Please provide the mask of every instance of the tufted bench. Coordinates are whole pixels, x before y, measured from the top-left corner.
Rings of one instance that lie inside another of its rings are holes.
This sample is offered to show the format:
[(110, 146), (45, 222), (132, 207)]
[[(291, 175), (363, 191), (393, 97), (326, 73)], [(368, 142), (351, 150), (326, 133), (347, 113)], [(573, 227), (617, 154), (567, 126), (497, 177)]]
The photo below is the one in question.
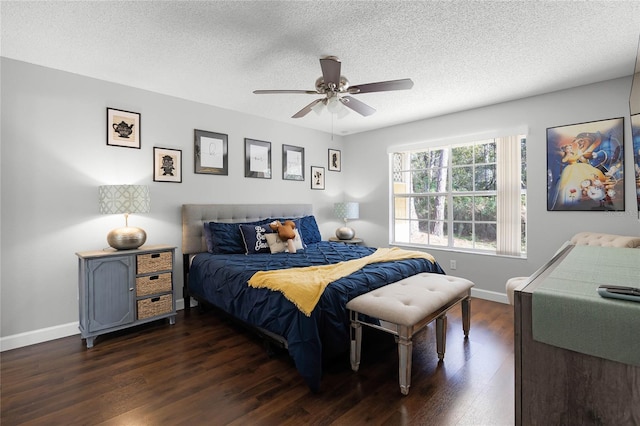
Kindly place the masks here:
[[(348, 302), (346, 306), (350, 311), (351, 325), (351, 366), (354, 371), (358, 371), (360, 362), (362, 331), (361, 324), (388, 332), (396, 336), (399, 356), (399, 383), (402, 394), (407, 395), (410, 387), (412, 354), (412, 336), (436, 319), (436, 339), (438, 356), (441, 361), (444, 357), (446, 340), (446, 312), (461, 301), (464, 335), (468, 336), (470, 325), (470, 290), (474, 283), (465, 279), (448, 275), (428, 273), (421, 273), (361, 295)], [(363, 315), (381, 320), (381, 326), (366, 322)]]

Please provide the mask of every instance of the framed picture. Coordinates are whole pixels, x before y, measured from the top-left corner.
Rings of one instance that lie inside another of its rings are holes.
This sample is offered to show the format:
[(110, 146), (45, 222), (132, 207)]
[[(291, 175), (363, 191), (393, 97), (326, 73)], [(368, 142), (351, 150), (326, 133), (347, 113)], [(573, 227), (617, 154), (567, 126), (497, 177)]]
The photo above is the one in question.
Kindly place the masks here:
[(304, 181), (304, 148), (288, 145), (283, 145), (282, 150), (282, 158), (283, 180), (289, 180)]
[(325, 190), (325, 168), (323, 167), (311, 166), (311, 189), (321, 190)]
[(624, 134), (624, 117), (556, 127), (547, 129), (547, 211), (624, 211), (624, 152), (623, 148)]
[(636, 195), (637, 201), (638, 211), (640, 211), (640, 114), (635, 114), (631, 116), (632, 141), (634, 160), (635, 181)]
[(195, 129), (194, 132), (194, 172), (201, 174), (228, 175), (228, 135), (224, 134)]
[(139, 113), (107, 108), (107, 145), (134, 148), (141, 149), (141, 117)]
[(341, 171), (341, 150), (329, 149), (328, 152), (328, 170), (331, 171)]
[(154, 167), (153, 180), (159, 182), (182, 182), (182, 150), (154, 147)]
[(269, 142), (245, 138), (245, 177), (271, 179), (271, 143)]

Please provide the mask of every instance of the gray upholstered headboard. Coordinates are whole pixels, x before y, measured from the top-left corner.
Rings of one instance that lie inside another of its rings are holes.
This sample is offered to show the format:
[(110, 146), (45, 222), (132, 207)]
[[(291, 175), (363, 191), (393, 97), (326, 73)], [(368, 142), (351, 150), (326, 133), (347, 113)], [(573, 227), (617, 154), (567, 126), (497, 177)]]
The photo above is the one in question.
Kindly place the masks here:
[(182, 251), (184, 255), (206, 252), (207, 248), (203, 233), (203, 226), (205, 222), (211, 221), (232, 223), (239, 222), (246, 222), (269, 218), (300, 217), (313, 214), (313, 208), (311, 204), (183, 204), (182, 209)]

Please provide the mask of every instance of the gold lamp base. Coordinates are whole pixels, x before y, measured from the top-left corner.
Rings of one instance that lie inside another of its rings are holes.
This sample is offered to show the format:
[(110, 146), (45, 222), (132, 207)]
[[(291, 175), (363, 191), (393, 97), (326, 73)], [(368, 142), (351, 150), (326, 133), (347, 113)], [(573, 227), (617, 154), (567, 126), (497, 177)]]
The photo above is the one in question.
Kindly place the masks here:
[(113, 248), (119, 250), (136, 249), (144, 244), (147, 238), (146, 233), (143, 229), (135, 227), (127, 227), (117, 228), (110, 231), (107, 236), (107, 243)]

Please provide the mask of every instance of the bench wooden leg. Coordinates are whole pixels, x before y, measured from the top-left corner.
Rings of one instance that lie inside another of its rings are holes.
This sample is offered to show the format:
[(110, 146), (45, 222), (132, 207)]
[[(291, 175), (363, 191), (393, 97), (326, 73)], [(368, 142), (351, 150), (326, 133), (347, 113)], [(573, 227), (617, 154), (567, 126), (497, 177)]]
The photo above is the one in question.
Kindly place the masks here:
[(398, 338), (399, 369), (399, 382), (401, 393), (404, 395), (408, 395), (411, 382), (412, 352), (412, 342), (409, 327), (403, 326), (399, 326), (400, 330)]
[(447, 320), (446, 313), (436, 318), (436, 338), (437, 350), (439, 361), (444, 359), (446, 344), (446, 338)]
[(463, 299), (461, 303), (462, 315), (462, 321), (463, 329), (465, 337), (468, 337), (470, 329), (470, 297), (466, 297), (468, 298)]
[(351, 337), (350, 358), (351, 366), (352, 370), (358, 372), (361, 356), (362, 325), (357, 321), (357, 313), (351, 310), (351, 327), (350, 331)]

